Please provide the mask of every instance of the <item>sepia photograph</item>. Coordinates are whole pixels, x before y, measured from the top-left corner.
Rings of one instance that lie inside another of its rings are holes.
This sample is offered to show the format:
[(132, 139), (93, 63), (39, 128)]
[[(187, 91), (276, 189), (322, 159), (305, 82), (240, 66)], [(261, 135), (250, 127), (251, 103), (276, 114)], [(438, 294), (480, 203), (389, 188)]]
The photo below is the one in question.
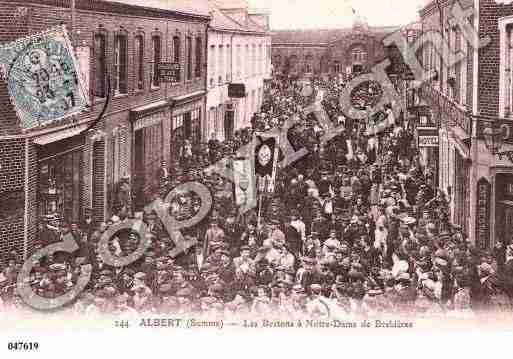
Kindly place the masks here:
[[(366, 350), (398, 351), (389, 344), (405, 334), (427, 346), (419, 355), (430, 355), (444, 347), (444, 335), (462, 335), (447, 344), (464, 358), (476, 343), (504, 354), (499, 345), (486, 344), (484, 337), (491, 333), (513, 334), (513, 0), (89, 0), (0, 0), (0, 353), (47, 357), (142, 356), (143, 342), (160, 356), (171, 346), (208, 355), (223, 342), (239, 356), (259, 355), (259, 342), (280, 346), (275, 354), (293, 356), (279, 336), (285, 335), (300, 356), (321, 356), (312, 348), (359, 343)], [(419, 351), (409, 338), (403, 351)], [(436, 331), (442, 338), (428, 340)]]

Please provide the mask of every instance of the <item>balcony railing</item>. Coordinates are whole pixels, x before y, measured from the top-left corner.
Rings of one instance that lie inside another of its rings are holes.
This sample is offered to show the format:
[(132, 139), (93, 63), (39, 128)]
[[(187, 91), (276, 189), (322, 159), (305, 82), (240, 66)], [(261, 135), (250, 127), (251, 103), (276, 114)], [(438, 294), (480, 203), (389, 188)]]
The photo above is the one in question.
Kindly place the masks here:
[(427, 103), (439, 116), (441, 123), (450, 126), (460, 126), (470, 137), (472, 129), (472, 116), (471, 112), (467, 110), (453, 100), (437, 90), (427, 83), (423, 83), (421, 90), (421, 96)]
[(472, 123), (473, 119), (477, 119), (477, 137), (484, 140), (483, 132), (488, 127), (501, 130), (503, 143), (513, 144), (513, 118), (505, 118), (479, 115), (474, 117), (471, 112), (463, 108), (451, 99), (434, 88), (429, 83), (424, 83), (421, 88), (421, 97), (424, 99), (434, 112), (438, 113), (441, 121), (448, 121), (444, 124), (451, 126), (460, 126), (470, 137), (472, 133)]

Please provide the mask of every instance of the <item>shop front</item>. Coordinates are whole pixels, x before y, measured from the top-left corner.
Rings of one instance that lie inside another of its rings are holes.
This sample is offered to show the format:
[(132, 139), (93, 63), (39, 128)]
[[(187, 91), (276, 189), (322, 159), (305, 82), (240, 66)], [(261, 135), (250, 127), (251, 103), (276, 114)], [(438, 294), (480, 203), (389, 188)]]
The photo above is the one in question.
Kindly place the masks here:
[(471, 168), (470, 163), (457, 149), (454, 154), (454, 164), (455, 168), (453, 173), (454, 177), (453, 186), (454, 205), (453, 210), (453, 223), (460, 225), (465, 233), (469, 234), (470, 204), (470, 174)]
[(498, 173), (495, 178), (495, 239), (496, 241), (500, 240), (508, 244), (513, 243), (513, 174), (509, 173)]
[(75, 222), (80, 221), (82, 217), (83, 165), (83, 153), (85, 141), (83, 135), (75, 136), (49, 143), (45, 143), (45, 141), (35, 141), (39, 144), (38, 149), (38, 192), (39, 196), (38, 207), (38, 216), (57, 215), (65, 222)]
[(204, 115), (205, 103), (205, 91), (199, 91), (195, 93), (179, 97), (173, 99), (173, 105), (171, 112), (170, 156), (172, 161), (178, 161), (183, 147), (187, 141), (194, 147), (209, 140), (202, 131), (202, 120)]
[(139, 108), (132, 111), (133, 127), (133, 170), (132, 174), (133, 178), (132, 184), (133, 188), (134, 206), (136, 210), (140, 210), (157, 190), (158, 183), (157, 174), (162, 162), (166, 158), (164, 151), (163, 123), (168, 117), (167, 101), (161, 101), (149, 107)]

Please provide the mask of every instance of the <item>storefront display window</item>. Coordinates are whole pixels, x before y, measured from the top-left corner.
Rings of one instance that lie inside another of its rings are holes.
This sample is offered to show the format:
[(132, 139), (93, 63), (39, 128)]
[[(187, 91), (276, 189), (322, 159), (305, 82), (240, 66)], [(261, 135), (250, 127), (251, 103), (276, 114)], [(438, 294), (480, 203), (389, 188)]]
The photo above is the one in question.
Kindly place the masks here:
[(80, 219), (82, 178), (82, 150), (77, 150), (54, 156), (40, 161), (39, 168), (39, 193), (41, 197), (39, 208), (39, 214), (43, 216), (49, 214), (59, 214), (64, 221), (77, 221)]

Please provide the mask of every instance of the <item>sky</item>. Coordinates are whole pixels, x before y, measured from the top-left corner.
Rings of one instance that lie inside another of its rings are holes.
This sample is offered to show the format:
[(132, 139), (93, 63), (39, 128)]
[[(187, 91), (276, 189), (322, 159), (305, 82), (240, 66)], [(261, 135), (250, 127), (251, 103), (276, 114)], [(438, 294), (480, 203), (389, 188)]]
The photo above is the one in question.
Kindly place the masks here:
[(403, 25), (417, 21), (419, 8), (427, 1), (423, 0), (309, 0), (248, 0), (251, 7), (268, 9), (271, 13), (271, 29), (325, 28), (334, 28), (351, 26), (353, 17), (351, 7), (355, 9), (358, 15), (365, 17), (369, 25), (377, 26)]

